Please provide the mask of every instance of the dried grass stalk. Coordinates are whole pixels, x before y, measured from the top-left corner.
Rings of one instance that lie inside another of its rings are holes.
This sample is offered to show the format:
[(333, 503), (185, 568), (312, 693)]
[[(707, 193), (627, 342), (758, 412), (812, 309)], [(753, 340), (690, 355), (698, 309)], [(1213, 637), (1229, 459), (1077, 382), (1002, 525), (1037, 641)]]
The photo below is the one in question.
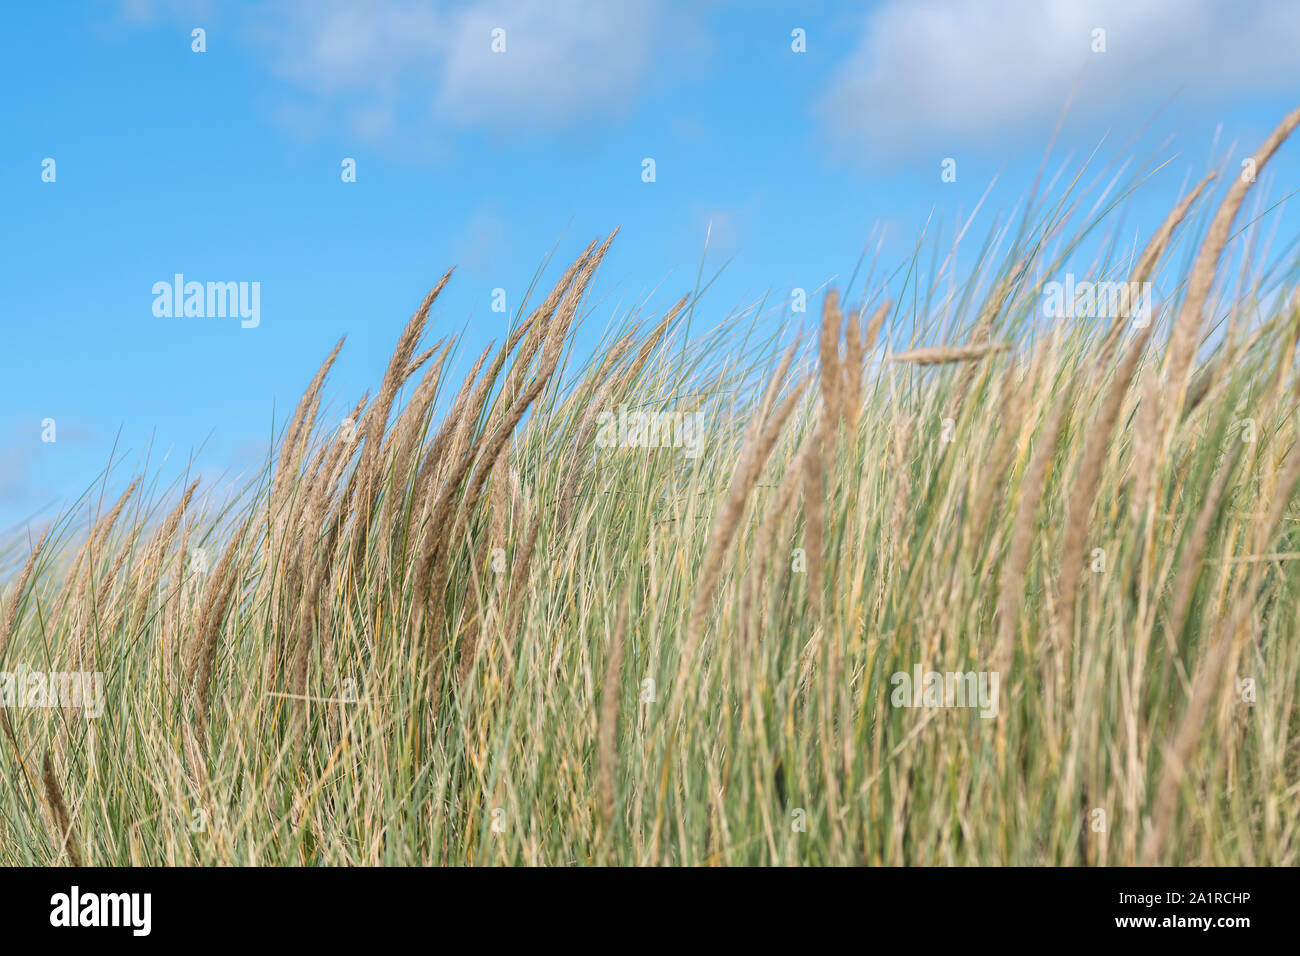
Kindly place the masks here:
[(47, 805), (57, 827), (59, 838), (73, 867), (83, 867), (78, 841), (63, 794), (55, 773), (51, 754), (47, 751), (43, 759), (43, 771), (42, 778)]
[(5, 609), (3, 624), (0, 628), (0, 663), (5, 659), (5, 652), (15, 630), (23, 593), (30, 578), (45, 543), (50, 533), (48, 528), (36, 543), (29, 554), (18, 576)]
[(995, 343), (986, 345), (944, 346), (918, 348), (895, 354), (890, 357), (892, 361), (925, 366), (977, 360), (990, 354), (1009, 350), (1011, 346), (1007, 343)]
[[(1165, 428), (1169, 427), (1185, 399), (1188, 374), (1197, 350), (1203, 326), (1203, 310), (1216, 275), (1220, 256), (1229, 239), (1231, 226), (1248, 190), (1256, 178), (1240, 176), (1235, 178), (1211, 223), (1189, 274), (1185, 295), (1172, 329), (1168, 347), (1168, 365), (1167, 384), (1169, 402)], [(1300, 123), (1300, 107), (1287, 115), (1252, 158), (1257, 176), (1274, 152)]]
[(1074, 474), (1062, 538), (1060, 574), (1058, 584), (1058, 607), (1060, 622), (1058, 641), (1070, 642), (1072, 638), (1075, 599), (1083, 572), (1082, 556), (1103, 467), (1122, 405), (1137, 366), (1152, 332), (1152, 326), (1148, 326), (1136, 336), (1110, 384), (1101, 408), (1088, 433)]
[(1020, 486), (1021, 492), (1004, 571), (999, 609), (999, 640), (996, 670), (1004, 672), (1010, 665), (1014, 651), (1014, 641), (1026, 576), (1034, 544), (1038, 509), (1046, 490), (1048, 471), (1055, 456), (1057, 442), (1069, 405), (1072, 389), (1065, 385), (1052, 406), (1042, 427)]
[(612, 828), (616, 813), (616, 792), (615, 781), (618, 771), (617, 733), (624, 648), (630, 605), (630, 594), (625, 594), (612, 635), (602, 689), (598, 735), (598, 785), (601, 796), (602, 816), (606, 834)]

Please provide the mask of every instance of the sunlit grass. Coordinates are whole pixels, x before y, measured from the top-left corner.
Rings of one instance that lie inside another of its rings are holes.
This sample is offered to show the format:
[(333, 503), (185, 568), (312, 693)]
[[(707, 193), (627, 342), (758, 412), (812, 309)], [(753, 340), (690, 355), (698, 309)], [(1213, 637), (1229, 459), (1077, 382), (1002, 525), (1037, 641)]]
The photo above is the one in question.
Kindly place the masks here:
[[(896, 306), (871, 298), (847, 315), (825, 294), (821, 328), (788, 350), (789, 330), (737, 314), (701, 335), (705, 305), (684, 299), (665, 314), (622, 316), (585, 362), (570, 348), (603, 247), (592, 246), (463, 387), (450, 374), (478, 358), (424, 343), (430, 297), (401, 335), (391, 365), (358, 417), (322, 411), (325, 363), (263, 473), (232, 498), (136, 485), (117, 503), (91, 494), (32, 551), (36, 536), (10, 546), (29, 569), (10, 576), (0, 620), (0, 670), (102, 671), (106, 708), (96, 721), (71, 708), (6, 708), (0, 751), (0, 863), (133, 864), (1294, 864), (1300, 804), (1300, 614), (1292, 495), (1300, 471), (1294, 355), (1300, 310), (1285, 276), (1221, 282), (1242, 294), (1209, 299), (1190, 257), (1183, 276), (1165, 274), (1149, 331), (1122, 317), (1044, 324), (1041, 292), (1075, 245), (1053, 246), (1068, 215), (1065, 201), (1036, 207), (1006, 254), (945, 295), (910, 276)], [(915, 670), (998, 674), (997, 709), (893, 706), (893, 675)], [(621, 409), (702, 414), (703, 449), (604, 447), (599, 413)], [(1145, 279), (1168, 259), (1187, 228), (1178, 214), (1137, 261), (1114, 252), (1088, 276)], [(1189, 340), (1200, 359), (1184, 381), (1172, 356)], [(910, 348), (960, 346), (965, 352), (896, 355)]]

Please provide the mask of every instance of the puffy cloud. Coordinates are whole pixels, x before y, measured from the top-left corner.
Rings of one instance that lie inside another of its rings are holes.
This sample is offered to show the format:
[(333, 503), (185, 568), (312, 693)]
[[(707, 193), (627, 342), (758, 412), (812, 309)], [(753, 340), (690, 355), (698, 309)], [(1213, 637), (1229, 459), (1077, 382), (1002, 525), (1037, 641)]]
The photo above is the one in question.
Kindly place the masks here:
[[(491, 119), (493, 114), (515, 121), (533, 119), (554, 123), (570, 122), (594, 111), (619, 110), (635, 96), (649, 65), (651, 41), (659, 21), (659, 5), (651, 0), (550, 0), (546, 3), (516, 0), (506, 3), (473, 5), (458, 20), (456, 39), (448, 55), (436, 103), (441, 114), (467, 122)], [(499, 27), (506, 30), (507, 53), (492, 53), (488, 40), (493, 29)]]
[[(255, 39), (270, 57), (273, 69), (305, 93), (335, 105), (353, 120), (357, 132), (376, 138), (399, 127), (394, 117), (424, 115), (467, 127), (559, 126), (623, 108), (636, 96), (649, 66), (654, 38), (663, 16), (659, 0), (548, 0), (544, 4), (525, 0), (480, 0), (457, 4), (418, 0), (377, 0), (363, 5), (343, 0), (294, 0), (279, 5), (273, 18), (250, 27)], [(492, 51), (493, 30), (504, 30), (505, 53)]]
[[(1180, 102), (1204, 106), (1245, 91), (1270, 93), (1278, 84), (1300, 80), (1300, 6), (1289, 0), (1263, 0), (1250, 4), (1217, 3), (1212, 0), (1089, 0), (1001, 0), (887, 0), (865, 17), (857, 47), (837, 73), (819, 109), (829, 128), (843, 143), (872, 157), (895, 156), (967, 141), (993, 141), (1009, 132), (1050, 127), (1068, 101), (1074, 120), (1101, 124), (1149, 115), (1176, 93)], [(1093, 52), (1094, 29), (1105, 30), (1106, 52)]]

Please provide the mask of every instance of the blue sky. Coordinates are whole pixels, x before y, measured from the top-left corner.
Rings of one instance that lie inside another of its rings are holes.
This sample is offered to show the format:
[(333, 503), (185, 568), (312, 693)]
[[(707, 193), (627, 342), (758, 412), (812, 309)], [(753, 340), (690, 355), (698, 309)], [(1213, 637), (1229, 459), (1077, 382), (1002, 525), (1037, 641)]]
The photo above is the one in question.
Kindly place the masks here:
[[(880, 243), (880, 270), (903, 264), (926, 221), (950, 231), (965, 220), (997, 177), (967, 236), (970, 260), (999, 215), (1004, 222), (1030, 188), (1062, 106), (1071, 104), (1048, 166), (1081, 162), (1099, 143), (1098, 172), (1137, 135), (1133, 167), (1170, 160), (1144, 187), (1123, 219), (1125, 243), (1142, 242), (1185, 186), (1215, 164), (1239, 162), (1300, 99), (1300, 4), (1277, 2), (1005, 2), (757, 3), (555, 0), (206, 3), (106, 1), (7, 7), (0, 70), (5, 81), (0, 176), (4, 333), (0, 359), (0, 530), (49, 517), (95, 481), (115, 446), (125, 471), (149, 450), (167, 480), (195, 454), (206, 485), (257, 466), (271, 434), (339, 336), (348, 335), (328, 393), (340, 410), (377, 382), (397, 333), (427, 288), (452, 264), (458, 272), (439, 304), (435, 336), (466, 328), (465, 353), (503, 336), (510, 316), (491, 311), (492, 289), (504, 288), (510, 314), (549, 251), (563, 264), (592, 239), (622, 225), (599, 279), (588, 349), (618, 308), (645, 300), (656, 314), (693, 287), (710, 229), (706, 272), (731, 262), (695, 312), (702, 326), (759, 299), (846, 281), (865, 245)], [(260, 325), (245, 330), (237, 319), (155, 317), (151, 287), (179, 272), (191, 280), (260, 282)], [(1276, 200), (1300, 183), (1300, 158), (1293, 143), (1277, 157), (1264, 182)], [(1295, 236), (1294, 212), (1280, 207), (1267, 224), (1285, 242)], [(941, 161), (956, 158), (957, 182), (940, 182)], [(355, 158), (357, 182), (342, 183), (340, 163)], [(43, 419), (56, 420), (57, 442), (41, 442)], [(1093, 29), (1106, 29), (1106, 52), (1091, 51)], [(192, 29), (205, 29), (206, 52), (192, 52)], [(641, 181), (644, 158), (656, 160), (656, 182)], [(806, 31), (806, 53), (792, 51), (792, 30)], [(495, 27), (505, 29), (505, 53), (490, 50)], [(44, 159), (55, 160), (55, 182), (41, 180)]]

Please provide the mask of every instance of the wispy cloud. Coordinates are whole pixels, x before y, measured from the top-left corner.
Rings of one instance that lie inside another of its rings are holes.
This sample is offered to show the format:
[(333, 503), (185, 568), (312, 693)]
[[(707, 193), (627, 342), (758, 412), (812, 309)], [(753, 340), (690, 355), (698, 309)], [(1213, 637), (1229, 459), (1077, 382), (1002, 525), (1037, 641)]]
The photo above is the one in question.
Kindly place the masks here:
[[(264, 52), (273, 71), (308, 100), (294, 107), (299, 117), (316, 113), (323, 122), (342, 116), (355, 135), (380, 144), (434, 126), (508, 131), (558, 127), (625, 110), (634, 102), (647, 73), (663, 17), (661, 0), (549, 0), (545, 4), (521, 0), (483, 0), (454, 4), (429, 0), (377, 0), (364, 4), (334, 0), (290, 0), (274, 6), (272, 16), (248, 24), (248, 34)], [(494, 30), (503, 30), (504, 52), (493, 50)]]
[(0, 505), (28, 506), (35, 499), (35, 472), (33, 455), (29, 449), (14, 445), (0, 448)]
[[(1280, 84), (1300, 80), (1300, 6), (1289, 0), (1263, 0), (1245, 6), (1211, 0), (1089, 0), (1005, 0), (997, 5), (977, 0), (887, 0), (865, 18), (857, 48), (838, 71), (820, 107), (823, 119), (841, 144), (868, 158), (888, 158), (969, 142), (993, 142), (1009, 133), (1048, 127), (1074, 93), (1070, 116), (1083, 123), (1108, 123), (1150, 113), (1176, 93), (1183, 104), (1206, 105), (1246, 92), (1266, 92)], [(1105, 52), (1093, 52), (1095, 29), (1105, 30)]]
[(511, 232), (508, 216), (498, 200), (488, 200), (475, 209), (466, 225), (460, 230), (455, 243), (455, 260), (459, 266), (469, 269), (481, 269), (506, 261), (511, 238)]
[[(661, 9), (657, 0), (551, 0), (545, 4), (526, 0), (474, 4), (459, 17), (457, 38), (447, 61), (436, 105), (440, 113), (467, 123), (538, 121), (565, 124), (595, 112), (621, 111), (637, 93), (650, 62), (651, 46), (659, 25)], [(489, 43), (492, 29), (500, 27), (507, 31), (507, 54), (492, 53)]]

